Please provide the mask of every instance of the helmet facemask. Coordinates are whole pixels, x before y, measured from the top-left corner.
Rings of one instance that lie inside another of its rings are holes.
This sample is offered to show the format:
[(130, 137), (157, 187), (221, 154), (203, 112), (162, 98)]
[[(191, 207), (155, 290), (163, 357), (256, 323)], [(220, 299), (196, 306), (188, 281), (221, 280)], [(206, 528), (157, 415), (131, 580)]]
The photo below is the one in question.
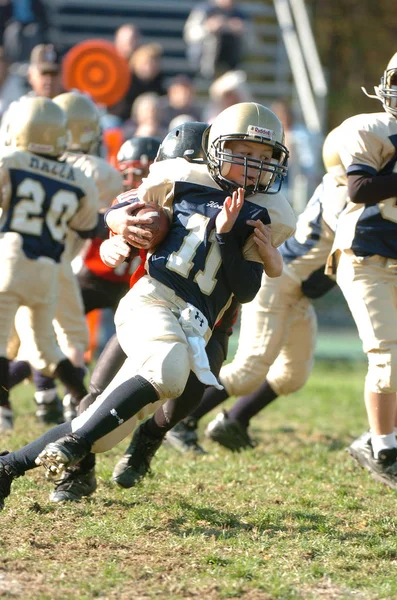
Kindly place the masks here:
[[(279, 192), (283, 181), (287, 173), (288, 151), (283, 144), (267, 139), (249, 137), (245, 135), (224, 135), (214, 140), (208, 152), (210, 172), (222, 189), (231, 192), (240, 187), (244, 188), (247, 196), (259, 193), (275, 194)], [(270, 159), (260, 159), (233, 154), (228, 144), (235, 142), (253, 142), (272, 152)], [(238, 165), (244, 167), (244, 183), (240, 185), (227, 177), (232, 165)]]
[(149, 168), (153, 161), (145, 160), (146, 157), (142, 156), (140, 160), (130, 160), (120, 161), (118, 164), (118, 168), (122, 176), (123, 180), (123, 185), (125, 190), (134, 189), (138, 188), (142, 184), (142, 179), (147, 177), (149, 173)]
[(385, 71), (380, 83), (379, 87), (375, 87), (375, 91), (376, 95), (381, 101), (384, 107), (385, 111), (391, 114), (395, 117), (397, 117), (397, 68), (392, 68)]

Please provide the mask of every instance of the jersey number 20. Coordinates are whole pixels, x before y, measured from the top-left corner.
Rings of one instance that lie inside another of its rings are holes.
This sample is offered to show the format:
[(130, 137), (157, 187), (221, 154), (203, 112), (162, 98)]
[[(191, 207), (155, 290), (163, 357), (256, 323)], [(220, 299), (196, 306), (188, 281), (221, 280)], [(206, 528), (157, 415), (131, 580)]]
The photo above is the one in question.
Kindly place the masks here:
[(48, 228), (53, 239), (59, 242), (63, 241), (65, 237), (67, 229), (67, 223), (75, 213), (78, 207), (78, 200), (77, 196), (74, 192), (66, 190), (59, 190), (52, 196), (49, 207), (45, 215), (42, 214), (43, 205), (46, 198), (46, 193), (42, 184), (38, 181), (27, 177), (23, 182), (18, 185), (16, 192), (18, 198), (20, 198), (14, 209), (10, 225), (11, 229), (20, 233), (24, 233), (36, 236), (41, 236), (45, 223)]

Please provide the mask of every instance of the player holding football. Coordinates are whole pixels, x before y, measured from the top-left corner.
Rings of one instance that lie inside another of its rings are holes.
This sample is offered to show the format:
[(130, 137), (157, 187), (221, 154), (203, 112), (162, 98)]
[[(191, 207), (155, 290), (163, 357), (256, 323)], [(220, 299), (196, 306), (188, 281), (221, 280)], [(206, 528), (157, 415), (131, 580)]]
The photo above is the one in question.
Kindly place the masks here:
[(67, 130), (67, 120), (64, 111), (52, 101), (45, 98), (25, 98), (13, 104), (7, 133), (8, 139), (0, 160), (0, 173), (2, 192), (1, 202), (0, 239), (2, 266), (0, 281), (0, 431), (12, 428), (12, 412), (9, 404), (8, 361), (6, 357), (7, 344), (17, 310), (21, 304), (30, 307), (29, 326), (33, 332), (38, 351), (34, 366), (56, 376), (71, 389), (76, 398), (81, 399), (86, 391), (77, 370), (61, 351), (57, 345), (52, 323), (57, 300), (60, 263), (69, 227), (84, 237), (91, 234), (97, 223), (97, 189), (81, 171), (60, 158), (66, 148)]
[[(283, 274), (278, 278), (263, 276), (260, 290), (253, 301), (243, 305), (238, 349), (233, 361), (221, 370), (220, 380), (225, 389), (207, 388), (199, 406), (166, 435), (167, 442), (180, 452), (199, 451), (197, 429), (199, 419), (231, 395), (229, 387), (235, 395), (243, 393), (250, 395), (239, 399), (228, 414), (222, 413), (208, 427), (207, 434), (212, 439), (233, 450), (237, 450), (254, 445), (247, 431), (250, 419), (279, 395), (292, 393), (304, 385), (312, 369), (317, 326), (315, 313), (311, 300), (327, 292), (336, 283), (324, 274), (324, 267), (332, 246), (338, 215), (346, 204), (347, 193), (345, 175), (337, 150), (339, 146), (338, 130), (334, 130), (327, 136), (323, 149), (323, 160), (328, 172), (316, 190), (303, 213), (299, 216), (296, 234), (278, 248), (284, 259)], [(139, 448), (131, 448), (130, 463), (134, 465), (135, 478), (130, 468), (130, 480), (133, 486), (148, 470), (147, 466), (153, 456)], [(138, 437), (140, 431), (149, 427), (156, 414), (138, 428), (133, 437)]]
[(349, 202), (338, 223), (332, 257), (332, 266), (337, 268), (337, 281), (346, 299), (356, 323), (368, 360), (364, 397), (370, 430), (354, 441), (348, 449), (353, 458), (377, 480), (397, 490), (397, 446), (395, 432), (396, 422), (397, 363), (397, 175), (396, 171), (397, 149), (397, 52), (387, 66), (379, 86), (375, 87), (376, 98), (383, 103), (384, 112), (358, 115), (348, 119), (340, 126), (341, 136), (340, 155), (347, 174)]
[[(139, 189), (139, 200), (159, 202), (172, 212), (172, 224), (168, 235), (148, 260), (148, 274), (141, 278), (121, 302), (115, 320), (120, 342), (128, 358), (111, 384), (87, 411), (69, 423), (57, 426), (21, 450), (1, 457), (0, 490), (3, 500), (9, 493), (12, 479), (34, 466), (35, 455), (39, 464), (45, 464), (49, 473), (57, 475), (64, 466), (76, 464), (91, 450), (98, 452), (111, 448), (133, 429), (137, 421), (153, 411), (168, 398), (174, 398), (182, 394), (191, 369), (203, 385), (217, 383), (210, 371), (204, 348), (213, 327), (227, 307), (233, 295), (243, 302), (251, 300), (258, 291), (264, 266), (268, 275), (277, 276), (281, 273), (282, 261), (276, 247), (294, 232), (295, 220), (292, 210), (282, 196), (264, 195), (272, 188), (277, 191), (285, 174), (288, 153), (283, 143), (283, 130), (280, 122), (271, 111), (255, 103), (242, 103), (225, 110), (215, 120), (208, 132), (206, 148), (210, 168), (182, 161), (176, 173)], [(110, 227), (117, 232), (119, 210), (112, 210)], [(51, 442), (40, 452), (46, 442)]]

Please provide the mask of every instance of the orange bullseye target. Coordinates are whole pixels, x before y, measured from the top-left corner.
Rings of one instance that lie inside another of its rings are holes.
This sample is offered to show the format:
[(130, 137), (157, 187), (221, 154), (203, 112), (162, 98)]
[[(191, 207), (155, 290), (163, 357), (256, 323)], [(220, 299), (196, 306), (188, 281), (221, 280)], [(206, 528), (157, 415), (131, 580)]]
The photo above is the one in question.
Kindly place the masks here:
[(69, 50), (63, 61), (63, 85), (66, 90), (77, 89), (90, 95), (96, 103), (111, 106), (123, 99), (130, 85), (131, 75), (127, 61), (118, 54), (113, 44), (105, 40), (93, 39), (78, 44)]

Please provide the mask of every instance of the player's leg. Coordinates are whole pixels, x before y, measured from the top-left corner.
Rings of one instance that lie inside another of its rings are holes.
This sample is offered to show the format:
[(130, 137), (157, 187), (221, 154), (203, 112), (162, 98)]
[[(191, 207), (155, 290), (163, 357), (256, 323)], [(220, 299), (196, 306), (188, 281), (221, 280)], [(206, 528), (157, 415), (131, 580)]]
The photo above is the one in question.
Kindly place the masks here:
[[(77, 279), (72, 270), (70, 262), (65, 258), (61, 263), (59, 283), (59, 289), (60, 289), (54, 323), (54, 328), (58, 343), (63, 353), (72, 363), (76, 368), (82, 383), (86, 373), (84, 361), (84, 353), (88, 346), (88, 329), (85, 317), (83, 302)], [(76, 416), (76, 409), (79, 399), (75, 397), (70, 389), (68, 388), (63, 400), (63, 416), (65, 420), (70, 420)]]
[[(79, 415), (92, 405), (96, 399), (106, 388), (117, 374), (126, 360), (126, 356), (119, 343), (115, 333), (107, 343), (96, 364), (90, 379), (88, 390), (88, 394), (82, 399), (77, 408)], [(55, 487), (50, 496), (50, 500), (54, 502), (59, 502), (76, 501), (93, 493), (97, 487), (95, 473), (95, 454), (89, 453), (82, 461), (70, 469), (66, 469), (61, 479), (57, 481)]]
[(137, 422), (156, 410), (166, 399), (179, 396), (185, 387), (190, 370), (190, 362), (187, 340), (177, 317), (172, 310), (178, 309), (174, 302), (175, 294), (167, 288), (158, 290), (149, 280), (140, 281), (121, 302), (115, 318), (120, 343), (128, 357), (119, 373), (104, 393), (81, 415), (72, 422), (74, 435), (71, 440), (63, 440), (44, 451), (41, 460), (51, 467), (52, 462), (62, 468), (63, 464), (69, 465), (80, 460), (79, 439), (92, 446), (92, 452), (102, 452), (114, 446), (133, 430)]
[[(204, 390), (204, 386), (191, 371), (183, 394), (175, 400), (169, 400), (157, 409), (154, 414), (136, 429), (130, 444), (121, 460), (117, 464), (113, 472), (113, 480), (123, 487), (129, 488), (133, 486), (149, 472), (151, 461), (166, 436), (168, 443), (173, 444), (181, 452), (192, 451), (197, 454), (201, 454), (205, 451), (199, 446), (195, 426), (188, 427), (183, 421), (200, 401)], [(207, 355), (212, 372), (217, 376), (223, 362), (227, 355), (228, 336), (226, 332), (216, 328), (206, 347)], [(174, 433), (180, 422), (183, 426), (182, 434), (176, 430), (176, 440), (168, 437), (170, 433)]]
[(314, 309), (309, 299), (303, 298), (296, 306), (288, 328), (286, 340), (276, 360), (270, 368), (267, 379), (256, 391), (249, 395), (240, 397), (228, 412), (229, 420), (233, 423), (237, 422), (246, 434), (251, 419), (278, 397), (282, 395), (287, 395), (297, 391), (304, 386), (312, 370), (314, 362), (314, 353), (317, 330), (317, 321)]
[(397, 289), (395, 273), (397, 268), (397, 261), (377, 256), (373, 256), (360, 261), (343, 253), (338, 266), (337, 280), (343, 292), (356, 323), (363, 347), (368, 357), (368, 369), (365, 384), (365, 401), (370, 431), (370, 435), (364, 434), (354, 441), (348, 449), (353, 458), (363, 467), (368, 470), (375, 479), (397, 490), (397, 445), (394, 429), (396, 421), (397, 363)]
[(12, 331), (12, 326), (14, 318), (18, 305), (18, 298), (14, 294), (5, 291), (0, 293), (0, 434), (10, 432), (13, 427), (13, 415), (10, 402), (9, 393), (10, 386), (9, 375), (9, 361), (7, 355), (8, 342)]
[[(291, 319), (298, 303), (302, 298), (302, 293), (298, 284), (285, 274), (278, 278), (272, 279), (264, 276), (261, 288), (256, 297), (252, 302), (243, 306), (241, 314), (241, 321), (238, 348), (232, 362), (222, 367), (220, 374), (220, 380), (225, 389), (222, 397), (219, 391), (211, 389), (206, 391), (202, 403), (191, 415), (198, 420), (227, 397), (250, 394), (256, 391), (265, 379), (271, 366), (276, 359), (287, 338)], [(222, 443), (231, 449), (237, 450), (250, 444), (250, 439), (246, 431), (236, 422), (230, 421), (227, 412), (221, 412), (207, 427), (206, 434), (209, 438)]]

